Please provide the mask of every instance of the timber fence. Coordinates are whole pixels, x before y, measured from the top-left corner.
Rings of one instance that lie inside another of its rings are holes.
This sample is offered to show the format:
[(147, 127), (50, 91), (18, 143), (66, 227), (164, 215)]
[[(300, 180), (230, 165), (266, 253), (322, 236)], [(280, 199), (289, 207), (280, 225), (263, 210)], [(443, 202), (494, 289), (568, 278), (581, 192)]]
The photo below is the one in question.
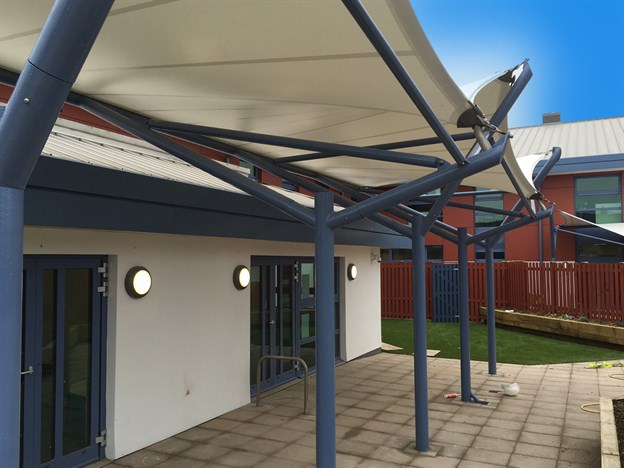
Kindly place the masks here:
[[(512, 261), (495, 264), (495, 308), (519, 310), (542, 314), (564, 314), (576, 317), (583, 316), (592, 321), (624, 322), (624, 263), (601, 264), (565, 262), (536, 262)], [(382, 318), (412, 318), (412, 262), (381, 262), (381, 284)], [(469, 301), (470, 319), (477, 322), (479, 307), (486, 306), (486, 289), (485, 264), (480, 262), (469, 262)], [(431, 319), (442, 312), (435, 310), (440, 302), (433, 297), (437, 271), (431, 263), (427, 263), (426, 273), (427, 283), (427, 318)]]

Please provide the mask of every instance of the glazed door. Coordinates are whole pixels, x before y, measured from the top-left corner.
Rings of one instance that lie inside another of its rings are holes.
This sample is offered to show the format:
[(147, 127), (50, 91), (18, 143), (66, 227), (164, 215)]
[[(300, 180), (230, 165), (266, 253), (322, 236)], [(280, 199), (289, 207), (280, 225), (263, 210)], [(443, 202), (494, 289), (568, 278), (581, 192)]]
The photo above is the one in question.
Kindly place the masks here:
[(299, 261), (298, 264), (299, 279), (298, 284), (298, 305), (299, 331), (298, 335), (299, 341), (299, 356), (303, 358), (309, 369), (314, 369), (316, 361), (315, 350), (316, 352), (316, 330), (315, 285), (314, 262)]
[[(251, 329), (250, 380), (252, 395), (256, 390), (256, 372), (258, 360), (263, 356), (269, 355), (292, 356), (303, 358), (311, 371), (314, 371), (316, 360), (316, 330), (315, 283), (314, 262), (308, 258), (282, 257), (254, 257), (252, 261), (251, 274)], [(261, 388), (265, 390), (297, 377), (298, 366), (290, 361), (265, 360), (262, 366)], [(336, 356), (339, 360), (340, 353), (339, 292), (335, 287)], [(336, 261), (336, 273), (339, 267)]]
[[(295, 356), (295, 323), (294, 319), (295, 309), (294, 292), (295, 282), (294, 276), (295, 266), (293, 262), (285, 260), (279, 261), (275, 261), (252, 265), (251, 270), (251, 349), (250, 382), (252, 386), (252, 392), (255, 392), (257, 362), (261, 357), (267, 355), (290, 356)], [(281, 384), (295, 377), (295, 366), (291, 361), (273, 360), (265, 360), (262, 366), (262, 375), (261, 386), (262, 390)]]
[[(315, 295), (315, 280), (314, 263), (310, 260), (301, 260), (297, 262), (297, 292), (296, 317), (298, 317), (298, 327), (297, 331), (298, 343), (298, 356), (302, 357), (310, 369), (314, 370), (316, 362), (316, 318)], [(338, 277), (339, 265), (336, 260), (334, 268), (334, 310), (335, 332), (335, 354), (336, 360), (340, 360), (340, 297), (338, 283)]]
[(21, 427), (22, 467), (60, 468), (78, 466), (101, 458), (103, 414), (103, 344), (105, 300), (97, 289), (102, 283), (103, 272), (98, 271), (105, 259), (99, 257), (26, 257), (24, 261), (24, 276), (22, 362), (22, 422)]

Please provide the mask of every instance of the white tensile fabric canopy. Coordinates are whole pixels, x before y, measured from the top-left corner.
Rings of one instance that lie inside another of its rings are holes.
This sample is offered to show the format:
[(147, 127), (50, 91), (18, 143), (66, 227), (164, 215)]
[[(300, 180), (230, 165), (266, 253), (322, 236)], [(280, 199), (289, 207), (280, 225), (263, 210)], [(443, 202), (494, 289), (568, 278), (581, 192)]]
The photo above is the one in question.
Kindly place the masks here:
[[(177, 1), (117, 0), (73, 89), (78, 92), (155, 119), (359, 146), (366, 146), (436, 136), (340, 1), (299, 0), (286, 2), (278, 0), (249, 1), (245, 0)], [(458, 117), (476, 103), (489, 119), (509, 89), (509, 81), (495, 78), (479, 88), (473, 96), (465, 96), (445, 70), (428, 41), (408, 1), (367, 1), (363, 2), (449, 134), (471, 131), (457, 128)], [(53, 2), (45, 0), (1, 0), (0, 31), (0, 66), (19, 73), (32, 48)], [(389, 162), (341, 156), (293, 163), (302, 168), (360, 186), (380, 187), (418, 179), (433, 169)], [(504, 156), (524, 195), (533, 196), (532, 171), (544, 154), (514, 156), (510, 146)], [(464, 184), (513, 192), (517, 191), (500, 165), (464, 180)], [(236, 146), (273, 158), (297, 155), (302, 151), (256, 144), (233, 142)], [(441, 144), (399, 150), (438, 157), (454, 162)], [(475, 140), (457, 143), (466, 155)]]

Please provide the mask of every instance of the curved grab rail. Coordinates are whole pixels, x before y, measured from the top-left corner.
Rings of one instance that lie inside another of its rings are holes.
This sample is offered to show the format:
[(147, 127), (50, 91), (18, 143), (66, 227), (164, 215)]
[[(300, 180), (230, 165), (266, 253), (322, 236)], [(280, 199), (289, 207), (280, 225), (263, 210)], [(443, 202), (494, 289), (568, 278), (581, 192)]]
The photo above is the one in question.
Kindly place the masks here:
[(262, 367), (261, 365), (263, 360), (274, 359), (278, 360), (295, 361), (299, 363), (303, 367), (304, 375), (304, 414), (307, 414), (308, 400), (308, 367), (304, 360), (301, 357), (272, 355), (267, 355), (260, 357), (257, 363), (256, 382), (256, 406), (260, 406), (260, 400), (261, 394), (260, 389), (260, 385), (262, 374)]

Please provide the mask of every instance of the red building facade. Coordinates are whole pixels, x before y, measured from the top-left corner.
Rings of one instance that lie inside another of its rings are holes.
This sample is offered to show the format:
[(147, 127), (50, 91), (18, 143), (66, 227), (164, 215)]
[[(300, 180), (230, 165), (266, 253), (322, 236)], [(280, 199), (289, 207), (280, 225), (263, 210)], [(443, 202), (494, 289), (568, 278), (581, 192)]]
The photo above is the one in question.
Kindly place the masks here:
[[(566, 231), (574, 231), (564, 226), (564, 218), (556, 211), (554, 215), (554, 227), (561, 226), (566, 230), (555, 233), (556, 250), (553, 254), (551, 223), (547, 220), (531, 224), (505, 234), (504, 240), (499, 246), (498, 260), (548, 261), (554, 258), (558, 261), (624, 262), (624, 250), (617, 243), (624, 243), (624, 237), (612, 231), (623, 233), (622, 200), (624, 196), (622, 181), (624, 170), (624, 116), (591, 121), (563, 123), (551, 123), (540, 126), (510, 130), (514, 137), (512, 144), (517, 154), (530, 154), (539, 148), (559, 146), (564, 153), (542, 185), (541, 192), (546, 200), (555, 203), (556, 209), (584, 218), (602, 227), (591, 229), (576, 229), (578, 236)], [(448, 206), (443, 211), (442, 220), (453, 226), (464, 227), (473, 235), (479, 228), (479, 213), (471, 210)], [(426, 239), (431, 261), (457, 262), (457, 249), (455, 244), (430, 233)], [(511, 209), (518, 200), (517, 195), (503, 194), (497, 208)], [(404, 260), (409, 258), (409, 252), (386, 251), (381, 254), (384, 260)], [(454, 197), (451, 201), (471, 205), (477, 203), (475, 195)], [(469, 246), (469, 257), (471, 261), (480, 259), (475, 247)], [(463, 192), (476, 191), (476, 187), (463, 186), (458, 190)]]

